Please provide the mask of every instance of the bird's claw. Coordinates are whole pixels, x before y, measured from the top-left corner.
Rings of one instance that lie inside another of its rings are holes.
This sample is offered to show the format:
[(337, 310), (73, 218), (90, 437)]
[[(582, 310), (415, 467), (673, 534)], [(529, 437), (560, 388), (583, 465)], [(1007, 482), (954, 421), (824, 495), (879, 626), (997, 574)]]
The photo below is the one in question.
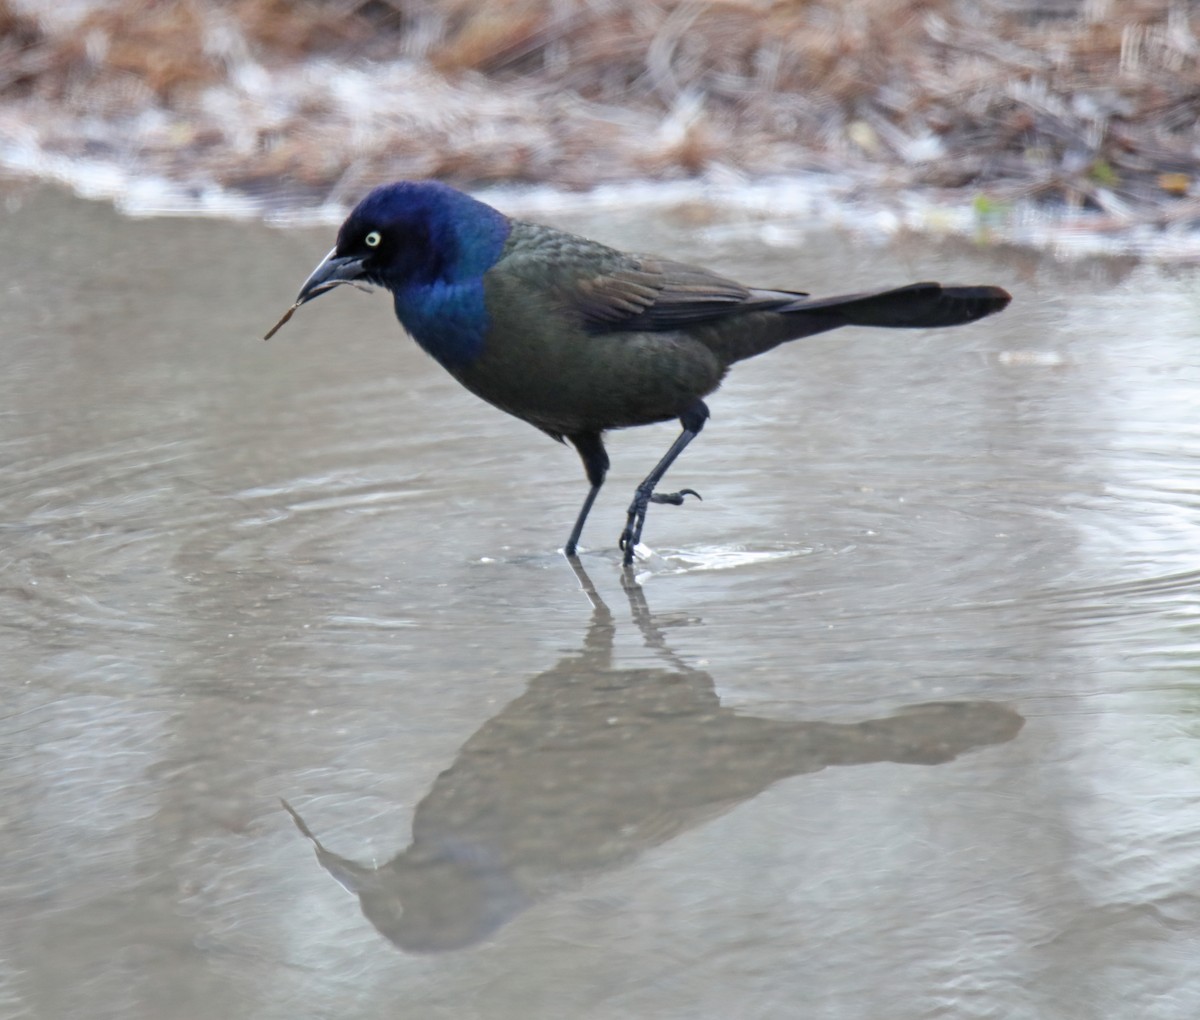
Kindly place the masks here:
[(687, 495), (702, 499), (699, 493), (691, 489), (684, 489), (671, 493), (649, 493), (639, 489), (635, 494), (634, 500), (628, 511), (627, 523), (618, 541), (618, 546), (624, 552), (623, 561), (624, 566), (632, 566), (636, 546), (640, 544), (647, 508), (650, 503), (682, 505)]
[(655, 503), (674, 505), (683, 505), (685, 496), (689, 495), (693, 496), (702, 501), (702, 498), (698, 492), (689, 488), (685, 488), (673, 493), (668, 493), (664, 494), (654, 493), (650, 495), (649, 501)]

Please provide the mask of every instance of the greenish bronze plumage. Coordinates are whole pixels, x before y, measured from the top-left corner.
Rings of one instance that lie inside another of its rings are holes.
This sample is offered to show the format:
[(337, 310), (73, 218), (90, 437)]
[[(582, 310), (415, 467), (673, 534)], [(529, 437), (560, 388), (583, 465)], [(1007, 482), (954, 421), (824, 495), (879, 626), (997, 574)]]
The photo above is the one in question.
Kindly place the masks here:
[(628, 254), (554, 228), (510, 219), (488, 206), (437, 182), (401, 182), (375, 189), (352, 212), (340, 230), (336, 247), (307, 279), (293, 308), (339, 284), (365, 279), (391, 291), (398, 318), (418, 343), (472, 393), (560, 440), (569, 440), (580, 453), (591, 487), (564, 550), (571, 557), (609, 465), (602, 437), (607, 430), (680, 419), (683, 433), (636, 491), (620, 541), (626, 565), (632, 562), (649, 502), (680, 504), (691, 489), (666, 494), (653, 491), (672, 462), (703, 427), (709, 412), (702, 399), (716, 389), (733, 364), (792, 340), (848, 325), (928, 329), (968, 323), (1006, 307), (1010, 296), (997, 286), (944, 287), (933, 282), (881, 291), (813, 300), (803, 293), (749, 288), (705, 269), (652, 256)]

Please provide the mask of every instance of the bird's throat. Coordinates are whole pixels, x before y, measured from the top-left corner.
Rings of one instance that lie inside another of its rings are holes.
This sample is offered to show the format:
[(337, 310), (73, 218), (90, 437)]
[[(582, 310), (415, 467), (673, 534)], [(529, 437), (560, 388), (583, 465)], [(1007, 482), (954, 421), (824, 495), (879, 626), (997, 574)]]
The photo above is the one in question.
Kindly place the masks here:
[(462, 283), (448, 283), (441, 281), (407, 288), (394, 293), (395, 312), (401, 323), (423, 349), (451, 372), (464, 368), (482, 354), (490, 323), (484, 300), (484, 289), (481, 279)]

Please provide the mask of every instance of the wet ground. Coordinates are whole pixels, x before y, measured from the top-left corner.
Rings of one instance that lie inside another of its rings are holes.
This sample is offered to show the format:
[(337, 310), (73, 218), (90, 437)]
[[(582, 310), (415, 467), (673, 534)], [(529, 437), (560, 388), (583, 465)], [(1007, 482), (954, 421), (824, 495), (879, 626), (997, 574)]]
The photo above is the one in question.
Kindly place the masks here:
[(329, 245), (331, 233), (182, 219), (132, 220), (46, 189), (4, 188), (0, 544), (0, 1016), (48, 1018), (927, 1018), (1193, 1018), (1200, 1014), (1200, 290), (1194, 273), (1077, 265), (909, 242), (870, 248), (793, 224), (769, 228), (684, 214), (579, 216), (565, 224), (617, 243), (705, 262), (754, 283), (830, 291), (927, 278), (1004, 284), (1017, 298), (1005, 315), (953, 332), (830, 334), (740, 366), (712, 404), (713, 421), (669, 476), (705, 496), (683, 508), (653, 506), (635, 575), (623, 576), (614, 546), (630, 491), (675, 434), (670, 425), (613, 436), (610, 482), (591, 516), (579, 576), (558, 553), (585, 489), (576, 454), (471, 398), (397, 330), (386, 297), (344, 290), (306, 308), (269, 344), (258, 340)]

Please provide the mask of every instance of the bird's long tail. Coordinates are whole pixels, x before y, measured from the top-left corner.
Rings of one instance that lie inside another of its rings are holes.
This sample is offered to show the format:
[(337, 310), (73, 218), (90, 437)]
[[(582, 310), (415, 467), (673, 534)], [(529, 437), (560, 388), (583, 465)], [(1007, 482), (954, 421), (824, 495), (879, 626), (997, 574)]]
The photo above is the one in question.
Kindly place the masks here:
[(755, 323), (743, 329), (716, 328), (705, 340), (727, 364), (758, 355), (788, 341), (807, 337), (844, 326), (899, 328), (937, 328), (965, 324), (1002, 310), (1012, 298), (1005, 290), (992, 286), (946, 286), (926, 281), (880, 292), (815, 298), (776, 291), (752, 291), (752, 299), (773, 306), (755, 314)]
[[(777, 310), (803, 329), (802, 323), (811, 322), (814, 332), (845, 325), (903, 328), (937, 328), (968, 323), (1002, 310), (1012, 299), (1005, 290), (992, 286), (944, 287), (938, 283), (924, 282), (875, 293), (865, 293), (818, 299), (802, 298)], [(791, 335), (794, 339), (811, 333), (802, 331)]]

